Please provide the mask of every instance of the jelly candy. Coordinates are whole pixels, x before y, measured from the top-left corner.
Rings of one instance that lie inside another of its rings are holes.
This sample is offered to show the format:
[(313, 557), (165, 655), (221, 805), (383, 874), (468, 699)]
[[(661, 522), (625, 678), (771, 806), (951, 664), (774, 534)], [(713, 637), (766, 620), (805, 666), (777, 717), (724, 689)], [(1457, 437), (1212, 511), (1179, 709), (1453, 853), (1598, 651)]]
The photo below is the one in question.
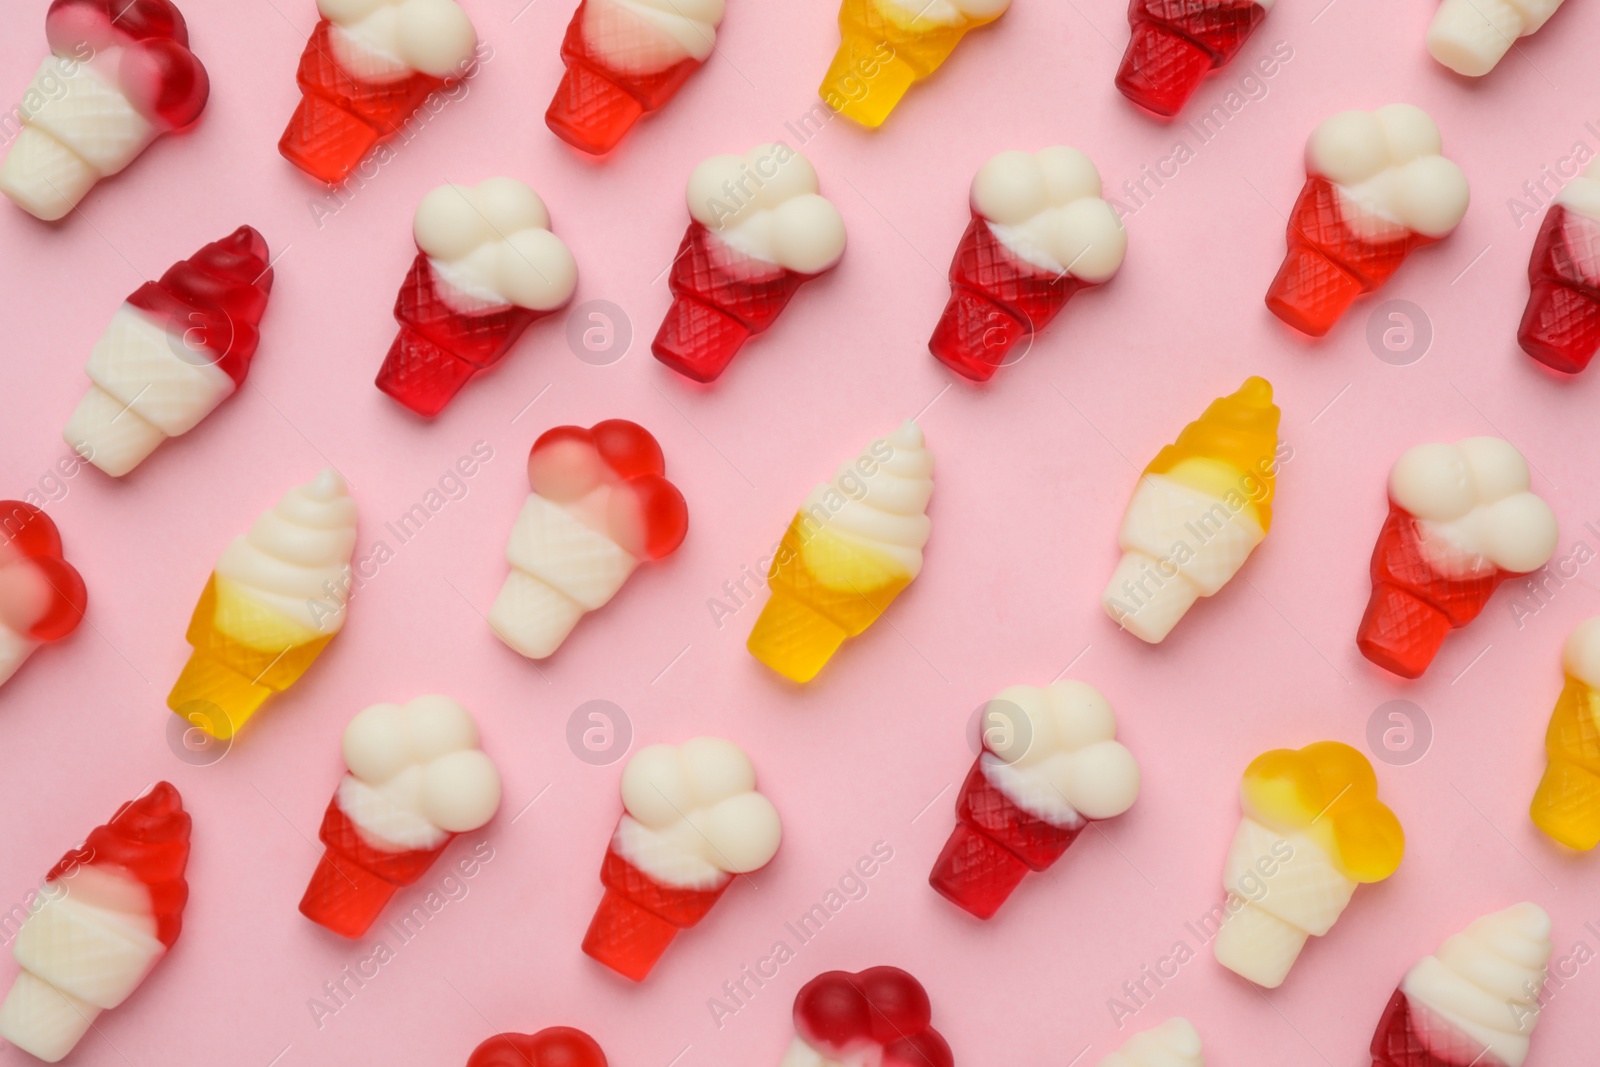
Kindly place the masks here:
[(1176, 116), (1207, 75), (1231, 62), (1272, 8), (1274, 0), (1189, 0), (1180, 4), (1166, 0), (1130, 0), (1128, 17), (1132, 35), (1115, 79), (1116, 86), (1129, 100), (1164, 119)]
[(1558, 193), (1541, 225), (1529, 262), (1530, 296), (1517, 334), (1522, 350), (1549, 367), (1569, 374), (1584, 370), (1600, 348), (1600, 160), (1590, 164)]
[(833, 1067), (844, 1064), (872, 1064), (881, 1067), (954, 1067), (953, 1053), (944, 1038), (932, 1026), (932, 1006), (925, 988), (910, 973), (893, 966), (875, 966), (858, 973), (831, 971), (820, 974), (800, 988), (793, 1009), (795, 1035), (779, 1067)]
[(1462, 76), (1476, 77), (1489, 73), (1515, 44), (1517, 38), (1537, 33), (1560, 6), (1563, 0), (1442, 0), (1427, 31), (1426, 42), (1429, 53), (1440, 63)]
[(1179, 1017), (1169, 1019), (1152, 1029), (1136, 1034), (1109, 1056), (1099, 1061), (1098, 1067), (1204, 1067), (1201, 1051), (1201, 1039), (1193, 1025), (1186, 1019)]
[(1600, 616), (1580, 623), (1567, 639), (1563, 657), (1565, 683), (1550, 720), (1545, 739), (1547, 766), (1530, 807), (1533, 822), (1553, 839), (1573, 849), (1590, 850), (1600, 843)]
[(509, 1033), (498, 1034), (481, 1043), (469, 1058), (466, 1067), (608, 1067), (608, 1062), (601, 1048), (588, 1034), (571, 1027), (557, 1026), (544, 1029), (532, 1035)]
[(4, 684), (40, 644), (64, 639), (77, 628), (87, 608), (86, 586), (78, 572), (65, 560), (58, 528), (44, 512), (22, 501), (0, 500), (0, 685)]

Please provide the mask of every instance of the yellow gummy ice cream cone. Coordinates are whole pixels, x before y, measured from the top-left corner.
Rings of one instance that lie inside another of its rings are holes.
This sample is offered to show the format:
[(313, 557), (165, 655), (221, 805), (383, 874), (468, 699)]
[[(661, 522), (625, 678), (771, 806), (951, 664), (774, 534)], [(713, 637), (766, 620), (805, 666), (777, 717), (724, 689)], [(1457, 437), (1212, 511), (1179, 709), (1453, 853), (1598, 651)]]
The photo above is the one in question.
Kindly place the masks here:
[(223, 553), (195, 609), (186, 636), (194, 651), (168, 697), (168, 707), (195, 726), (220, 739), (231, 738), (270, 695), (294, 684), (342, 626), (350, 585), (350, 560), (355, 540), (355, 506), (340, 475), (327, 469), (311, 482), (291, 490), (274, 508), (261, 516), (245, 536), (235, 539)]
[(1532, 801), (1530, 814), (1535, 824), (1551, 838), (1574, 849), (1589, 850), (1600, 844), (1600, 616), (1581, 622), (1568, 639), (1564, 654), (1565, 684), (1552, 715), (1546, 735), (1547, 768)]
[(1259, 377), (1251, 377), (1232, 395), (1218, 398), (1169, 445), (1163, 448), (1146, 468), (1125, 513), (1118, 537), (1123, 555), (1101, 599), (1106, 610), (1125, 630), (1150, 643), (1161, 642), (1197, 599), (1217, 593), (1234, 575), (1269, 531), (1277, 461), (1279, 410), (1273, 402), (1271, 384)]
[(925, 511), (932, 489), (932, 460), (919, 427), (908, 421), (887, 438), (874, 441), (857, 459), (841, 468), (831, 483), (816, 487), (795, 515), (782, 540), (768, 576), (771, 595), (747, 642), (750, 653), (775, 671), (799, 683), (813, 678), (846, 638), (862, 633), (919, 573), (930, 526)]
[(842, 41), (818, 93), (832, 109), (867, 127), (880, 127), (913, 83), (930, 75), (943, 63), (968, 31), (998, 19), (1005, 11), (1010, 0), (844, 0), (839, 15)]

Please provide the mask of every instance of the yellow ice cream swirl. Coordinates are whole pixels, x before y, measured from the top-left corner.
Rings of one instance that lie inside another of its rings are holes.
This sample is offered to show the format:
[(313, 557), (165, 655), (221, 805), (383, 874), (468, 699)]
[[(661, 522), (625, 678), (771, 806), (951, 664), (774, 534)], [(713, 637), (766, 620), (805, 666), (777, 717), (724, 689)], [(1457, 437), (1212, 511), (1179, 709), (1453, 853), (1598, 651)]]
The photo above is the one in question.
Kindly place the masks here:
[(1144, 474), (1159, 474), (1218, 500), (1239, 497), (1252, 512), (1264, 534), (1271, 524), (1271, 503), (1275, 487), (1276, 454), (1281, 413), (1273, 401), (1271, 383), (1253, 375), (1234, 393), (1214, 400), (1199, 418), (1187, 425), (1174, 443), (1163, 448), (1146, 468)]
[(1377, 781), (1370, 762), (1358, 751), (1342, 742), (1316, 742), (1298, 750), (1276, 749), (1259, 756), (1246, 768), (1241, 787), (1241, 803), (1247, 815), (1281, 834), (1303, 833), (1316, 841), (1339, 871), (1354, 882), (1379, 882), (1395, 872), (1404, 852), (1404, 832), (1395, 814), (1377, 799)]

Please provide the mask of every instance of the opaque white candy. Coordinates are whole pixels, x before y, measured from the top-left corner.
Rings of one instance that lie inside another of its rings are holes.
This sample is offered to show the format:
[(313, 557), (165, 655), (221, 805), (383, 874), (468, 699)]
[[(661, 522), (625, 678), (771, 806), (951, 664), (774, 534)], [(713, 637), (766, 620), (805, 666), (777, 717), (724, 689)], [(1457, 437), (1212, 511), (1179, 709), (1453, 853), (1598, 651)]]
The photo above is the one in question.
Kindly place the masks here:
[(694, 169), (686, 186), (686, 199), (691, 216), (740, 253), (801, 273), (814, 274), (830, 268), (840, 260), (847, 242), (843, 220), (835, 206), (819, 193), (819, 182), (815, 169), (804, 156), (781, 144), (758, 145), (743, 155), (726, 154), (709, 157)]
[(1013, 150), (999, 153), (980, 168), (972, 183), (971, 200), (974, 210), (988, 220), (996, 237), (1015, 255), (1047, 271), (1071, 274), (1088, 282), (1103, 282), (1119, 270), (1126, 252), (1126, 233), (1114, 210), (1101, 198), (1102, 182), (1093, 162), (1080, 150), (1065, 146), (1053, 146), (1034, 153)]

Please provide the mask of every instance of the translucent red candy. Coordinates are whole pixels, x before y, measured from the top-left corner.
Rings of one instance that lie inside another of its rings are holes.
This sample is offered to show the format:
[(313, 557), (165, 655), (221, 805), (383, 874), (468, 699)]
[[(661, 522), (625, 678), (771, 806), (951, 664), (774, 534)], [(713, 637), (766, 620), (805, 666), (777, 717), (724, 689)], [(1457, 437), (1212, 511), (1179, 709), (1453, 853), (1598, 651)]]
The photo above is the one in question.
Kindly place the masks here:
[(342, 936), (354, 939), (366, 932), (396, 892), (421, 878), (456, 836), (451, 834), (434, 849), (392, 852), (372, 847), (340, 805), (337, 792), (326, 810), (319, 835), (326, 848), (299, 905), (299, 911), (309, 919)]
[(64, 558), (59, 532), (52, 520), (43, 512), (29, 504), (14, 501), (0, 501), (0, 567), (17, 564), (17, 556), (38, 570), (51, 589), (50, 603), (43, 613), (28, 625), (26, 636), (41, 642), (57, 641), (73, 632), (82, 620), (87, 604), (86, 588), (80, 575)]
[(1429, 1033), (1433, 1047), (1449, 1049), (1453, 1054), (1446, 1058), (1435, 1055), (1425, 1043), (1417, 1028), (1428, 1029), (1425, 1017), (1411, 1012), (1409, 1000), (1398, 988), (1388, 1003), (1377, 1027), (1369, 1049), (1373, 1067), (1488, 1067), (1501, 1063), (1483, 1045), (1441, 1020), (1442, 1025), (1452, 1030), (1448, 1034), (1435, 1030)]
[(166, 321), (169, 334), (182, 337), (185, 347), (196, 359), (216, 364), (238, 384), (242, 384), (259, 343), (259, 324), (267, 304), (274, 277), (265, 240), (254, 228), (244, 225), (228, 237), (205, 246), (194, 255), (171, 266), (157, 282), (147, 282), (127, 298), (127, 303)]
[(94, 829), (81, 846), (68, 852), (46, 876), (46, 881), (69, 880), (78, 868), (88, 865), (118, 869), (133, 876), (149, 890), (159, 940), (170, 949), (181, 932), (182, 914), (188, 898), (188, 887), (184, 876), (190, 849), (191, 818), (183, 809), (181, 796), (173, 785), (161, 780), (145, 795), (120, 807), (108, 823)]
[(1254, 0), (1130, 0), (1129, 17), (1132, 35), (1114, 84), (1132, 102), (1162, 117), (1175, 117), (1207, 74), (1231, 61), (1266, 15), (1266, 8)]
[(1519, 344), (1530, 356), (1556, 370), (1571, 374), (1584, 370), (1600, 348), (1600, 222), (1558, 204), (1551, 206), (1541, 226), (1528, 267), (1530, 295), (1518, 332)]
[(566, 70), (546, 115), (546, 124), (560, 139), (585, 152), (597, 155), (611, 151), (643, 115), (665, 105), (701, 63), (687, 58), (661, 71), (642, 75), (625, 74), (611, 69), (604, 56), (589, 47), (583, 29), (587, 6), (581, 2), (567, 28), (560, 51)]
[(611, 500), (610, 533), (630, 552), (648, 559), (660, 559), (675, 550), (687, 535), (688, 509), (681, 492), (665, 478), (664, 456), (655, 438), (640, 425), (626, 420), (605, 420), (588, 429), (575, 426), (557, 426), (539, 437), (530, 451), (528, 466), (530, 487), (541, 496), (560, 503), (581, 498), (610, 476), (624, 483)]
[(120, 89), (142, 114), (173, 130), (186, 127), (198, 119), (209, 97), (209, 77), (204, 67), (189, 49), (187, 27), (179, 9), (167, 0), (55, 0), (46, 16), (46, 36), (55, 55), (83, 59), (86, 46), (94, 55), (119, 46), (124, 48), (116, 74)]
[(498, 1034), (481, 1043), (468, 1060), (467, 1067), (607, 1067), (606, 1057), (597, 1042), (587, 1034), (574, 1028), (557, 1026), (544, 1029), (532, 1035), (509, 1033)]
[(884, 1067), (953, 1067), (955, 1059), (947, 1043), (931, 1025), (931, 1003), (922, 985), (906, 971), (892, 966), (878, 966), (853, 974), (842, 970), (822, 973), (802, 987), (796, 997), (793, 1012), (795, 1030), (811, 1047), (841, 1058), (870, 1044), (882, 1047)]

